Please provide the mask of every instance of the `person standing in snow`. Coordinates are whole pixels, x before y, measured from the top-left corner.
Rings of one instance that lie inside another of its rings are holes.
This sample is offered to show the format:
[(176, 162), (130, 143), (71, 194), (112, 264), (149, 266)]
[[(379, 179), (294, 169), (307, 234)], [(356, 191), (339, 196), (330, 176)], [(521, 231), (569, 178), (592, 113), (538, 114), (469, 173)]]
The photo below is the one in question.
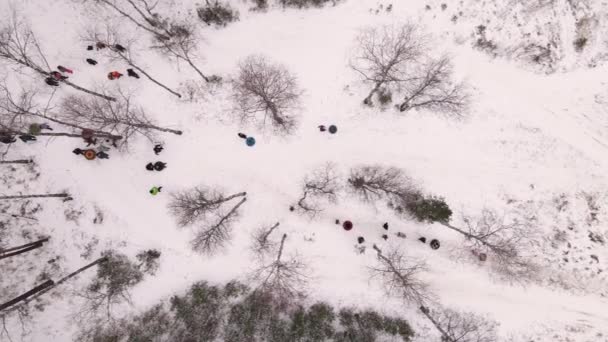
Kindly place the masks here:
[(19, 136), (20, 137), (18, 138), (24, 142), (32, 141), (36, 141), (37, 140), (35, 136), (30, 134), (27, 134)]
[(0, 133), (0, 142), (4, 144), (10, 144), (16, 142), (16, 138), (14, 136), (3, 133)]
[(122, 74), (117, 71), (110, 71), (107, 76), (109, 80), (119, 79), (119, 78), (123, 76)]
[(99, 151), (96, 153), (96, 157), (102, 159), (109, 159), (109, 155), (105, 152), (103, 151)]
[(160, 152), (162, 152), (164, 148), (163, 147), (161, 144), (156, 144), (153, 149), (154, 152), (157, 156)]
[(70, 73), (68, 74), (73, 74), (73, 70), (67, 68), (60, 65), (56, 67), (58, 68), (57, 69), (61, 72)]
[(133, 77), (138, 79), (140, 78), (139, 76), (133, 69), (129, 68), (128, 70), (127, 68), (127, 72), (129, 77)]
[(52, 71), (50, 74), (53, 78), (59, 81), (62, 81), (68, 79), (68, 77), (67, 76), (63, 76), (60, 72), (56, 71)]
[(126, 50), (126, 48), (119, 44), (115, 44), (114, 47), (118, 52), (124, 53)]
[(152, 187), (149, 191), (150, 194), (154, 196), (161, 192), (162, 186), (160, 187), (153, 186), (155, 187)]

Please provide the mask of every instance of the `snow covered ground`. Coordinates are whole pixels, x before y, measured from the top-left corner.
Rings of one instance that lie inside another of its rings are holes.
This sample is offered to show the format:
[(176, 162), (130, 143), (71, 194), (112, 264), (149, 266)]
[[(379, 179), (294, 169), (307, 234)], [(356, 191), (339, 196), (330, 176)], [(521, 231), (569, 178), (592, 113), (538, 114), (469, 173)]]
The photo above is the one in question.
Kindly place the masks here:
[[(251, 54), (263, 54), (294, 72), (304, 92), (299, 129), (291, 136), (279, 136), (256, 127), (239, 125), (228, 100), (228, 85), (218, 87), (197, 102), (179, 100), (145, 79), (106, 80), (107, 71), (126, 68), (125, 64), (104, 58), (80, 40), (87, 26), (110, 20), (131, 32), (140, 47), (147, 47), (149, 38), (109, 13), (85, 11), (82, 2), (30, 0), (14, 3), (32, 25), (52, 65), (59, 64), (74, 68), (73, 81), (85, 85), (101, 84), (111, 90), (119, 85), (136, 93), (136, 99), (161, 125), (185, 131), (182, 136), (161, 135), (165, 149), (157, 158), (150, 142), (140, 138), (124, 152), (112, 152), (109, 160), (86, 161), (70, 152), (81, 144), (71, 139), (54, 138), (11, 148), (5, 159), (33, 156), (41, 177), (10, 189), (0, 188), (0, 194), (67, 190), (76, 200), (66, 204), (45, 201), (39, 225), (27, 229), (52, 236), (51, 244), (22, 264), (10, 264), (11, 272), (0, 273), (0, 287), (15, 295), (31, 288), (50, 257), (61, 256), (60, 268), (48, 271), (60, 276), (85, 264), (85, 246), (96, 240), (89, 261), (109, 246), (132, 256), (141, 249), (156, 248), (162, 252), (160, 271), (133, 289), (133, 311), (142, 310), (201, 279), (216, 283), (242, 278), (253, 266), (247, 250), (251, 232), (262, 224), (281, 222), (281, 231), (288, 234), (288, 246), (304, 256), (312, 268), (311, 300), (322, 299), (335, 304), (360, 306), (400, 315), (414, 323), (422, 341), (440, 340), (416, 309), (385, 295), (378, 283), (369, 279), (368, 267), (376, 261), (370, 245), (395, 246), (428, 263), (429, 271), (423, 275), (443, 305), (482, 314), (500, 322), (500, 334), (507, 341), (608, 341), (608, 139), (606, 65), (589, 68), (583, 63), (567, 63), (568, 72), (538, 73), (507, 58), (488, 56), (462, 38), (480, 24), (472, 17), (477, 2), (458, 8), (465, 13), (455, 26), (435, 3), (427, 10), (425, 1), (395, 1), (391, 12), (374, 10), (391, 2), (348, 0), (333, 7), (301, 10), (272, 8), (266, 12), (249, 12), (250, 3), (232, 2), (240, 11), (240, 20), (221, 29), (203, 28), (199, 67), (229, 80), (239, 60)], [(546, 237), (536, 252), (544, 267), (542, 284), (527, 285), (509, 284), (491, 276), (483, 265), (457, 261), (452, 255), (462, 238), (441, 226), (403, 220), (382, 205), (373, 208), (346, 194), (313, 220), (287, 210), (299, 198), (302, 179), (310, 170), (331, 160), (345, 177), (351, 167), (366, 163), (402, 167), (427, 192), (445, 197), (457, 217), (488, 207), (502, 212), (517, 205), (537, 208), (538, 224)], [(407, 21), (420, 23), (434, 35), (437, 51), (446, 51), (452, 56), (457, 77), (466, 80), (472, 90), (472, 106), (466, 118), (458, 121), (423, 110), (399, 113), (393, 109), (365, 108), (361, 103), (369, 89), (347, 65), (357, 32), (363, 27)], [(199, 255), (190, 249), (191, 230), (179, 229), (167, 210), (168, 193), (202, 184), (221, 187), (231, 192), (247, 191), (249, 197), (234, 228), (232, 244), (213, 257)], [(56, 291), (43, 312), (36, 313), (24, 341), (68, 341), (76, 328), (70, 319), (79, 301), (71, 292), (86, 283), (89, 272)], [(168, 61), (152, 51), (142, 50), (137, 56), (155, 77), (176, 88), (183, 81), (198, 78), (186, 65)], [(42, 92), (51, 93), (38, 77), (6, 67), (3, 72), (12, 84), (34, 84)], [(408, 238), (381, 240), (383, 222), (390, 222), (390, 233), (403, 232)], [(144, 170), (146, 162), (164, 160), (168, 169), (156, 174)], [(440, 239), (442, 247), (436, 251), (416, 239), (421, 236)], [(235, 135), (241, 131), (256, 137), (257, 144), (250, 149)], [(195, 4), (185, 0), (170, 8), (184, 16)], [(352, 219), (356, 228), (346, 233), (333, 220)], [(367, 252), (360, 255), (355, 249), (357, 235), (366, 237)], [(336, 124), (339, 130), (336, 135), (322, 134), (316, 126)], [(19, 340), (21, 330), (18, 321), (11, 321), (12, 338)], [(590, 221), (589, 197), (594, 197), (599, 209)], [(82, 212), (78, 219), (66, 220), (66, 207)], [(12, 231), (10, 245), (17, 245), (26, 238)], [(164, 187), (159, 196), (150, 196), (147, 190), (156, 185)], [(589, 232), (604, 237), (604, 243), (590, 241)], [(103, 224), (92, 223), (98, 212), (103, 212)], [(98, 66), (87, 66), (85, 58), (97, 58)], [(8, 1), (3, 0), (0, 13), (7, 13)], [(61, 87), (57, 96), (71, 92)]]

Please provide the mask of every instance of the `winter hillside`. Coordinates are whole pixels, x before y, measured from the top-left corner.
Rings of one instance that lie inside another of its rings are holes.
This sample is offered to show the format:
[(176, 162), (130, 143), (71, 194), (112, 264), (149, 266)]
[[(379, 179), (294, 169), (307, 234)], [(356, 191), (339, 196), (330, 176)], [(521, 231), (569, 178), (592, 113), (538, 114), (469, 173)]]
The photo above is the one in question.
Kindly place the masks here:
[[(228, 0), (197, 2), (185, 0), (0, 0), (0, 341), (308, 341), (608, 342), (608, 166), (607, 5), (600, 0), (464, 1), (314, 1), (300, 9), (296, 0)], [(373, 69), (375, 61), (387, 59), (391, 43), (402, 53), (387, 67)], [(167, 163), (161, 171), (146, 169), (147, 163)], [(71, 69), (53, 74), (58, 65)], [(26, 195), (52, 195), (56, 197), (30, 198)]]

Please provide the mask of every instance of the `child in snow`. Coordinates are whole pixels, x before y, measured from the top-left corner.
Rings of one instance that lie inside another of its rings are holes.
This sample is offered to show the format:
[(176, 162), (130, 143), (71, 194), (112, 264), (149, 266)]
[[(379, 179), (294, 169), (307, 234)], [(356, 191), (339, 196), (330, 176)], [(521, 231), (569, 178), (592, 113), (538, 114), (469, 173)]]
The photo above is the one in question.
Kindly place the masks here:
[(118, 79), (123, 75), (117, 71), (112, 71), (108, 73), (108, 79), (111, 80)]
[(158, 194), (160, 191), (161, 193), (162, 185), (161, 187), (157, 187), (155, 186), (151, 188), (149, 192), (154, 196)]
[(59, 82), (52, 77), (47, 77), (45, 80), (45, 82), (47, 85), (54, 86), (59, 86)]
[(158, 161), (154, 164), (154, 169), (157, 171), (162, 171), (165, 167), (166, 169), (166, 163), (165, 163)]
[(129, 68), (128, 70), (127, 68), (127, 72), (129, 77), (133, 77), (138, 79), (140, 78), (139, 76), (133, 69)]
[(109, 159), (109, 155), (103, 151), (99, 151), (96, 153), (96, 157), (102, 159)]
[(10, 144), (16, 142), (16, 138), (13, 136), (9, 135), (5, 135), (0, 133), (0, 142), (4, 144)]
[(153, 150), (157, 156), (160, 152), (162, 152), (163, 148), (164, 147), (160, 144), (156, 144), (153, 149)]
[(67, 76), (63, 76), (60, 72), (56, 71), (52, 71), (50, 74), (53, 78), (59, 81), (64, 80), (68, 78)]
[(24, 142), (31, 141), (35, 141), (37, 140), (35, 136), (34, 135), (27, 134), (19, 136), (19, 139), (23, 141)]
[(70, 73), (68, 74), (73, 74), (73, 70), (67, 68), (60, 65), (56, 67), (58, 68), (57, 69), (61, 72)]

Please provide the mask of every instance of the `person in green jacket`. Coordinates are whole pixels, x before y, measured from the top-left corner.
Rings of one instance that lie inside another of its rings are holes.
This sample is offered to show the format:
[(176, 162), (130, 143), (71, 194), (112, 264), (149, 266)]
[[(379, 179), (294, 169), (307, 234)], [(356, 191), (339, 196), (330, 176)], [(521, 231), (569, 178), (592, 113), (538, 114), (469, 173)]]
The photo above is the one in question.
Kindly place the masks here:
[(156, 195), (160, 192), (161, 192), (162, 186), (161, 187), (157, 187), (155, 186), (151, 188), (149, 192), (151, 193), (149, 194)]

